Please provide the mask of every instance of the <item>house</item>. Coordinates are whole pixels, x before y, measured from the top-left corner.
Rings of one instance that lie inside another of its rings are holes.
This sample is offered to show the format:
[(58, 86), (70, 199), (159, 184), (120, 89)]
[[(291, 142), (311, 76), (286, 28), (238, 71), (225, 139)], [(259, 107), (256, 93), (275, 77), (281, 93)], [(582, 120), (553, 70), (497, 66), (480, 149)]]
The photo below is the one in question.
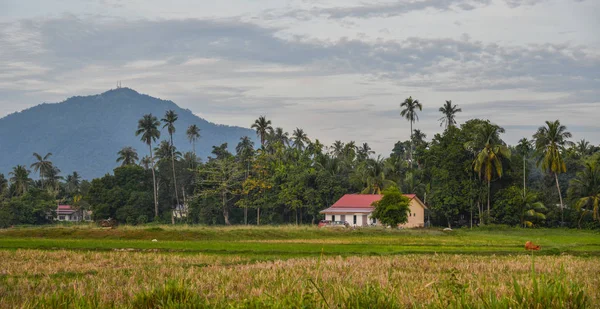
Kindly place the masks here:
[[(352, 226), (364, 226), (378, 224), (376, 219), (371, 217), (374, 207), (372, 206), (373, 202), (380, 200), (383, 195), (373, 194), (347, 194), (342, 197), (330, 207), (320, 212), (325, 215), (325, 220), (338, 221), (345, 221)], [(424, 227), (425, 223), (425, 211), (427, 208), (423, 202), (414, 194), (404, 194), (410, 201), (409, 207), (410, 211), (407, 223), (399, 226), (402, 227), (411, 228), (414, 227)]]
[(56, 216), (53, 220), (60, 221), (74, 222), (85, 221), (91, 221), (91, 213), (93, 212), (81, 209), (76, 209), (69, 205), (58, 205), (56, 212)]

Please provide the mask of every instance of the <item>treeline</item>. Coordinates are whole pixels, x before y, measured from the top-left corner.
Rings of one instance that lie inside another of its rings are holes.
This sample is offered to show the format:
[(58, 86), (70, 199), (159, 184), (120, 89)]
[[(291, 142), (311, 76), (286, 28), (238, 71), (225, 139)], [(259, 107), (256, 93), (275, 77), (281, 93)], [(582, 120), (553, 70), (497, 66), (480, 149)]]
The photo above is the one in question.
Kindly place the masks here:
[[(224, 224), (302, 224), (315, 223), (322, 218), (319, 211), (330, 206), (345, 193), (378, 194), (387, 187), (396, 186), (406, 193), (414, 193), (430, 207), (425, 221), (432, 225), (457, 227), (496, 224), (527, 227), (544, 226), (562, 226), (582, 228), (599, 228), (598, 206), (600, 199), (600, 149), (584, 140), (574, 143), (568, 130), (558, 121), (548, 121), (529, 137), (525, 137), (516, 145), (508, 145), (502, 140), (503, 128), (487, 120), (471, 119), (458, 126), (454, 117), (462, 110), (448, 100), (439, 110), (444, 131), (428, 140), (425, 133), (414, 128), (423, 105), (410, 97), (402, 103), (400, 113), (410, 124), (410, 140), (397, 142), (388, 156), (375, 155), (367, 143), (337, 141), (328, 147), (310, 137), (299, 127), (290, 134), (261, 115), (252, 125), (260, 141), (256, 146), (249, 137), (242, 137), (232, 153), (226, 144), (213, 146), (212, 154), (204, 163), (193, 152), (179, 153), (171, 138), (177, 129), (177, 115), (169, 110), (161, 120), (149, 113), (140, 119), (135, 134), (148, 146), (143, 157), (142, 152), (127, 146), (118, 152), (116, 161), (121, 164), (113, 173), (91, 181), (73, 181), (76, 173), (63, 180), (49, 160), (36, 154), (36, 162), (30, 166), (41, 178), (32, 182), (26, 166), (15, 166), (8, 181), (1, 175), (0, 225), (49, 223), (46, 215), (59, 201), (92, 210), (95, 219), (114, 218), (121, 222), (139, 224), (151, 221), (178, 223)], [(199, 128), (193, 125), (185, 130), (190, 143), (194, 144), (202, 137)]]

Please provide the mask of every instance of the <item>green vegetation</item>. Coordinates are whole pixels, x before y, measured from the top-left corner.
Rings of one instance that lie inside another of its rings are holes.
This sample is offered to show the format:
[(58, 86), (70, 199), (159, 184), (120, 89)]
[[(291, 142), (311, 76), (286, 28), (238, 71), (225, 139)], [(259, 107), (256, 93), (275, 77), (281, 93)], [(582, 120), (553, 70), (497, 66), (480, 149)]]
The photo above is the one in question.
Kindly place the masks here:
[(397, 226), (405, 223), (408, 221), (408, 217), (410, 200), (406, 197), (396, 187), (392, 187), (384, 190), (381, 200), (374, 202), (375, 209), (373, 212), (372, 216), (380, 221), (385, 226)]
[(225, 225), (245, 225), (314, 224), (324, 217), (320, 211), (330, 206), (343, 195), (349, 193), (380, 194), (388, 188), (397, 187), (403, 192), (417, 195), (428, 207), (426, 226), (470, 227), (497, 224), (534, 228), (544, 227), (599, 228), (600, 174), (596, 170), (600, 160), (600, 149), (583, 140), (576, 144), (570, 141), (571, 135), (559, 121), (548, 121), (533, 134), (531, 139), (523, 138), (515, 148), (502, 139), (504, 128), (487, 120), (473, 118), (459, 125), (456, 118), (462, 109), (448, 100), (439, 109), (445, 130), (428, 141), (425, 133), (413, 128), (424, 105), (410, 96), (400, 104), (400, 115), (410, 121), (411, 140), (396, 142), (389, 157), (374, 154), (368, 143), (335, 141), (329, 148), (300, 128), (295, 128), (291, 135), (282, 128), (276, 126), (265, 116), (261, 116), (251, 124), (261, 145), (256, 145), (249, 136), (240, 137), (233, 154), (228, 144), (214, 145), (210, 156), (203, 162), (195, 155), (196, 142), (202, 141), (199, 126), (189, 125), (184, 132), (194, 151), (181, 153), (176, 146), (187, 146), (186, 142), (177, 144), (176, 135), (181, 116), (173, 109), (167, 110), (161, 120), (151, 113), (141, 116), (135, 129), (126, 134), (137, 136), (147, 147), (148, 156), (141, 158), (133, 147), (124, 145), (113, 160), (120, 165), (112, 173), (88, 182), (82, 181), (76, 172), (63, 179), (58, 168), (53, 164), (51, 152), (43, 156), (34, 152), (31, 167), (41, 180), (33, 181), (25, 165), (15, 166), (8, 179), (0, 174), (0, 227), (24, 224), (43, 224), (52, 222), (53, 209), (44, 205), (69, 204), (82, 211), (92, 210), (94, 220), (113, 218), (122, 224), (144, 224), (148, 222), (179, 224)]
[[(325, 229), (297, 226), (273, 227), (193, 227), (180, 225), (122, 226), (116, 229), (101, 229), (88, 224), (68, 227), (23, 227), (0, 231), (0, 260), (4, 261), (0, 274), (0, 307), (48, 308), (368, 308), (592, 308), (600, 305), (596, 274), (600, 273), (600, 235), (594, 231), (557, 229), (526, 229), (491, 226), (480, 229), (460, 229), (450, 232), (428, 229), (406, 230), (376, 228), (352, 229)], [(533, 254), (525, 251), (523, 245), (527, 239), (542, 245), (542, 250)]]

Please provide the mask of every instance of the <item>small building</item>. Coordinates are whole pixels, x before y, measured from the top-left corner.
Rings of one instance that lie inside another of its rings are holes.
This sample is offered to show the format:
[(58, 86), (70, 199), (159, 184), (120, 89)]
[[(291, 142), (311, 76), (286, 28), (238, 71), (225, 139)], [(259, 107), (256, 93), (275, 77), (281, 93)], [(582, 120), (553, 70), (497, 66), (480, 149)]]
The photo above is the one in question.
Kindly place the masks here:
[(91, 216), (92, 212), (87, 210), (80, 209), (76, 209), (70, 205), (58, 205), (56, 212), (56, 216), (54, 219), (57, 221), (74, 222), (87, 221), (91, 221)]
[[(320, 212), (325, 215), (325, 220), (338, 221), (345, 221), (351, 226), (365, 226), (378, 224), (377, 220), (371, 216), (374, 209), (372, 202), (379, 201), (384, 195), (372, 194), (347, 194), (342, 197), (330, 207)], [(423, 202), (414, 194), (403, 194), (411, 200), (409, 206), (410, 212), (408, 218), (408, 222), (399, 226), (407, 228), (420, 227), (424, 227), (425, 223), (425, 211), (427, 208)]]

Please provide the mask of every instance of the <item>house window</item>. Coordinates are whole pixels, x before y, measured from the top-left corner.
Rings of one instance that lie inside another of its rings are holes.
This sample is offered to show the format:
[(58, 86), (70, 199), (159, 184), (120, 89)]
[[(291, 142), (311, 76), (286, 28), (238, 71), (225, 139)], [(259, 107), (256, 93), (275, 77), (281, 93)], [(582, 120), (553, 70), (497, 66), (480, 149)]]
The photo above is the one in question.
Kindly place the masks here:
[(416, 217), (416, 213), (412, 213), (414, 214), (412, 215)]
[(332, 215), (332, 217), (331, 221), (335, 221), (335, 215)]
[(59, 220), (65, 220), (65, 216), (59, 216)]
[(378, 223), (377, 222), (377, 219), (376, 218), (372, 218), (373, 225), (374, 224)]
[(355, 214), (353, 217), (353, 224), (356, 225), (357, 223), (357, 217)]

